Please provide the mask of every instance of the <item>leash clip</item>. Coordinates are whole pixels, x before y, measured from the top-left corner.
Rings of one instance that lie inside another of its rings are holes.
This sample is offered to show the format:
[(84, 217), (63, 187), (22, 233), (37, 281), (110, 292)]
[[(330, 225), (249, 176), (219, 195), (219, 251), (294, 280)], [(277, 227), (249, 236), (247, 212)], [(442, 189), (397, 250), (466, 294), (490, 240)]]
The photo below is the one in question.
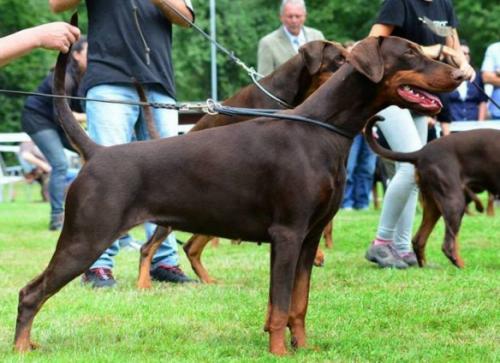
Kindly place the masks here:
[(220, 104), (214, 101), (213, 99), (209, 98), (206, 102), (207, 107), (205, 112), (210, 115), (216, 115), (219, 113), (216, 111), (216, 107), (220, 107)]

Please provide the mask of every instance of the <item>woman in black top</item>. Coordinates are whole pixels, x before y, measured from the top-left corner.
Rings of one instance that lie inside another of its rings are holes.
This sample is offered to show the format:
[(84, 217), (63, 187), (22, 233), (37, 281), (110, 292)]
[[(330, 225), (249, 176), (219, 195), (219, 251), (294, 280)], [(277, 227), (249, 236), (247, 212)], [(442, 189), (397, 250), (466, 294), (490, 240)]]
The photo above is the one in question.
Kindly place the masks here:
[[(399, 36), (422, 45), (424, 53), (433, 58), (445, 57), (450, 63), (460, 68), (469, 80), (476, 75), (461, 50), (456, 28), (458, 23), (450, 0), (384, 0), (377, 19), (370, 32), (369, 36)], [(418, 192), (415, 181), (413, 164), (405, 163), (398, 163), (397, 171), (386, 192), (376, 237), (366, 253), (366, 258), (382, 267), (406, 268), (417, 263), (410, 244)], [(424, 116), (412, 114), (407, 110), (392, 105), (380, 113), (386, 120), (378, 124), (391, 148), (397, 151), (408, 152), (420, 149), (427, 142), (427, 122)]]
[[(24, 106), (21, 119), (23, 131), (27, 133), (47, 159), (52, 169), (50, 174), (49, 189), (51, 212), (49, 230), (61, 230), (63, 219), (63, 213), (64, 193), (68, 163), (64, 148), (72, 149), (55, 115), (52, 98), (40, 96), (29, 96)], [(87, 53), (87, 43), (85, 37), (81, 37), (73, 46), (66, 78), (66, 94), (77, 96), (80, 80), (86, 69)], [(52, 94), (53, 71), (51, 71), (38, 88), (36, 92)], [(78, 102), (72, 102), (72, 109), (82, 112)]]

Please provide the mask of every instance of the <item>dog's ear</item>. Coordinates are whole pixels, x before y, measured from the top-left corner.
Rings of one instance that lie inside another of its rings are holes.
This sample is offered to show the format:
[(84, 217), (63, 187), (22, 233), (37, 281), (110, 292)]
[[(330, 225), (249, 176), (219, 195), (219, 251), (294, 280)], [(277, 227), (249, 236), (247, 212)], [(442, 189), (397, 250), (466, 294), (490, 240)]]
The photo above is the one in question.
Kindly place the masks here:
[(318, 73), (321, 67), (323, 59), (323, 50), (327, 43), (323, 41), (312, 41), (305, 44), (299, 48), (299, 52), (301, 55), (305, 65), (311, 75)]
[(373, 82), (376, 83), (380, 82), (384, 74), (384, 61), (381, 53), (380, 46), (383, 40), (383, 37), (368, 37), (355, 45), (348, 56), (348, 61), (356, 70), (364, 75)]

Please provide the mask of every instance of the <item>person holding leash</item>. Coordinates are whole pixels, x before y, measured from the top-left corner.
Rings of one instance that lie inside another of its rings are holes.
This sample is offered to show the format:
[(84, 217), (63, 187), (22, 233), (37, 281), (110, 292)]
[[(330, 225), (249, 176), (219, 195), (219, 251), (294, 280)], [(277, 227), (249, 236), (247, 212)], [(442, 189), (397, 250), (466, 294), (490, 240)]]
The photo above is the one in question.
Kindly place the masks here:
[(60, 51), (64, 53), (68, 52), (70, 45), (80, 38), (80, 30), (76, 27), (64, 22), (53, 22), (21, 30), (15, 33), (0, 38), (0, 67), (6, 65), (11, 61), (24, 55), (37, 48), (42, 48)]
[[(462, 51), (456, 29), (458, 24), (451, 0), (384, 0), (375, 23), (372, 27), (369, 36), (398, 36), (422, 45), (425, 53), (435, 59), (442, 57), (462, 70), (468, 79), (475, 79), (475, 73)], [(416, 208), (418, 191), (415, 181), (414, 166), (408, 163), (398, 163), (396, 173), (389, 185), (385, 195), (380, 219), (375, 238), (370, 245), (366, 253), (366, 259), (382, 267), (390, 267), (402, 269), (418, 264), (411, 247), (412, 229)], [(392, 150), (406, 152), (418, 150), (427, 142), (427, 125), (426, 118), (395, 106), (390, 106), (379, 114), (386, 119), (377, 125), (383, 132)]]
[[(82, 91), (88, 98), (99, 99), (106, 98), (138, 102), (139, 98), (133, 79), (144, 85), (149, 101), (175, 105), (175, 88), (171, 49), (172, 45), (172, 28), (174, 24), (186, 27), (190, 24), (176, 13), (179, 12), (189, 19), (194, 21), (194, 13), (190, 0), (86, 0), (89, 24), (88, 29), (88, 69), (82, 81)], [(139, 140), (149, 139), (145, 120), (140, 107), (135, 105), (101, 103), (88, 101), (86, 105), (87, 120), (90, 137), (99, 144), (107, 146), (132, 142), (133, 137)], [(177, 243), (173, 232), (162, 244), (153, 259), (151, 277), (157, 281), (182, 283), (191, 281), (179, 267)], [(112, 273), (114, 256), (119, 252), (119, 244), (116, 240), (83, 276), (82, 281), (96, 288), (114, 286), (116, 282)], [(178, 114), (176, 110), (166, 109), (153, 109), (156, 128), (161, 137), (177, 136)], [(52, 11), (59, 12), (75, 8), (82, 0), (49, 0)], [(146, 224), (147, 238), (151, 236), (156, 226), (152, 224)], [(155, 182), (168, 183), (168, 175), (164, 175)]]

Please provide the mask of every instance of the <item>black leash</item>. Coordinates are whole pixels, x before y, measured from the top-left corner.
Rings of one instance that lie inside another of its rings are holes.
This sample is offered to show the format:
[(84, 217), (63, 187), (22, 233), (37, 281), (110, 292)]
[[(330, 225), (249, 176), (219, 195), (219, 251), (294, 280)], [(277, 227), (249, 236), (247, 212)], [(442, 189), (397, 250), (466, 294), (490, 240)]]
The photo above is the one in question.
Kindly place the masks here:
[(233, 51), (229, 51), (214, 39), (202, 29), (183, 14), (167, 2), (162, 3), (166, 5), (185, 21), (189, 24), (205, 37), (209, 41), (213, 44), (222, 52), (226, 54), (229, 58), (233, 62), (244, 69), (248, 74), (252, 80), (255, 85), (265, 94), (272, 99), (277, 102), (281, 105), (286, 108), (292, 109), (294, 107), (283, 100), (275, 96), (264, 88), (258, 81), (257, 78), (262, 78), (262, 75), (258, 74), (253, 67), (249, 67), (235, 55)]
[(107, 99), (97, 99), (75, 96), (70, 96), (56, 95), (37, 92), (31, 92), (0, 89), (0, 93), (4, 93), (18, 95), (32, 95), (53, 98), (62, 98), (86, 101), (90, 101), (107, 103), (133, 105), (140, 106), (149, 106), (155, 108), (177, 110), (200, 109), (204, 112), (213, 115), (217, 113), (232, 116), (250, 116), (265, 117), (304, 122), (322, 127), (341, 135), (352, 139), (355, 135), (332, 125), (327, 124), (323, 122), (296, 115), (280, 114), (278, 109), (253, 109), (224, 106), (210, 99), (206, 100), (206, 104), (201, 104), (194, 106), (183, 104), (170, 104), (153, 102), (127, 101)]
[(76, 100), (87, 101), (92, 101), (106, 103), (121, 104), (143, 106), (150, 106), (154, 108), (170, 109), (179, 110), (183, 109), (187, 106), (181, 105), (152, 102), (128, 101), (124, 100), (102, 99), (97, 99), (75, 96), (62, 95), (58, 95), (36, 92), (32, 92), (16, 90), (0, 89), (0, 93), (10, 94), (17, 95), (38, 96), (52, 98), (59, 98)]
[(489, 96), (486, 93), (483, 88), (480, 87), (476, 82), (477, 81), (471, 81), (472, 85), (480, 92), (488, 98), (488, 100), (500, 110), (500, 108), (499, 104), (495, 101)]
[(351, 139), (352, 139), (357, 135), (352, 133), (335, 126), (316, 120), (297, 115), (283, 114), (277, 113), (281, 110), (265, 109), (252, 109), (232, 107), (224, 106), (209, 99), (207, 102), (209, 113), (212, 112), (232, 116), (252, 116), (274, 118), (302, 122), (321, 127), (345, 137)]

